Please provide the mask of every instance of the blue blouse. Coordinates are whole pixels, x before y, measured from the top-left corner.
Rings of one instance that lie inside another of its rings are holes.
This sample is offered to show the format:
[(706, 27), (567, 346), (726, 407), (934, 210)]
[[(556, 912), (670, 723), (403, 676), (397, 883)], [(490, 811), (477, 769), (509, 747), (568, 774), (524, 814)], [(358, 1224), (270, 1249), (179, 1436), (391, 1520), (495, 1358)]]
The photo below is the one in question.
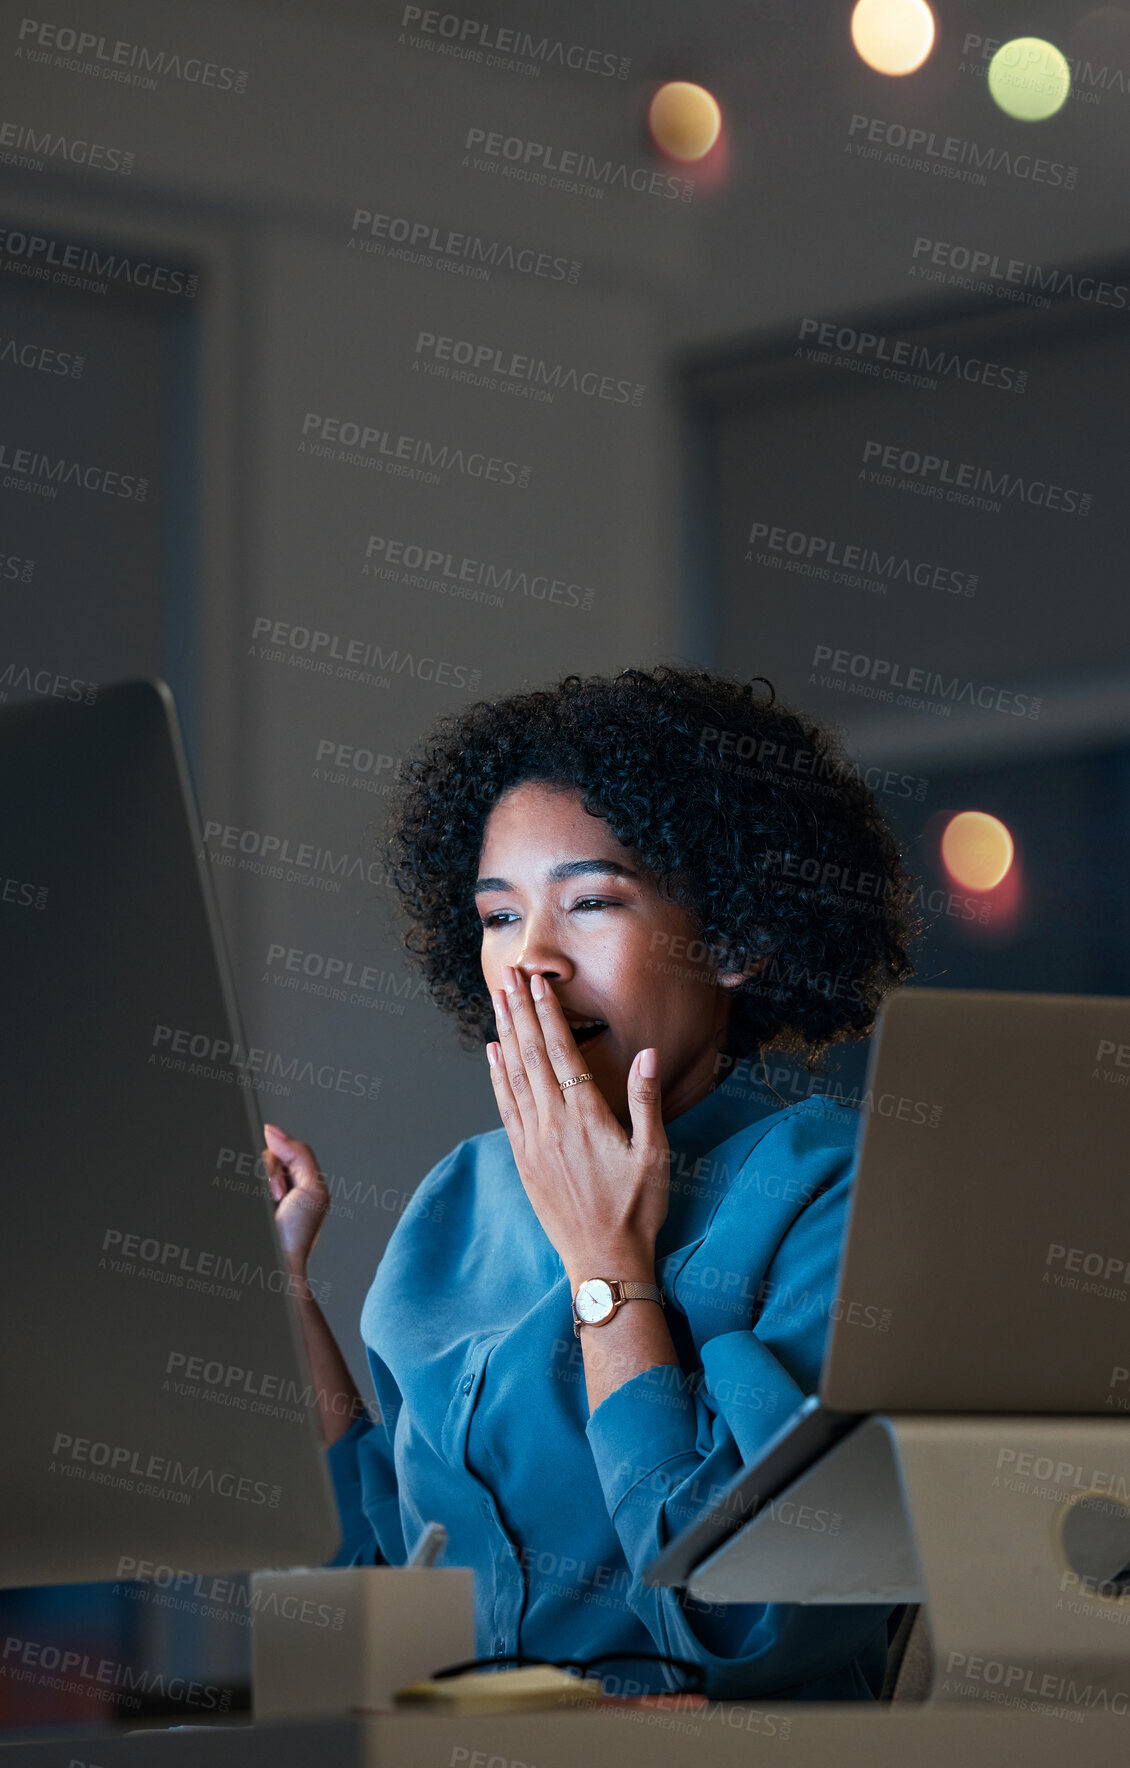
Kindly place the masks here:
[[(885, 1670), (888, 1606), (700, 1603), (640, 1582), (642, 1566), (710, 1504), (818, 1383), (853, 1174), (857, 1114), (818, 1095), (767, 1114), (734, 1075), (665, 1127), (671, 1152), (669, 1213), (657, 1240), (656, 1270), (681, 1368), (656, 1367), (627, 1380), (590, 1414), (565, 1268), (531, 1208), (502, 1128), (461, 1141), (422, 1181), (392, 1234), (364, 1304), (361, 1325), (382, 1422), (361, 1416), (327, 1452), (344, 1536), (331, 1565), (403, 1563), (428, 1521), (443, 1522), (449, 1539), (440, 1563), (474, 1568), (477, 1654), (523, 1653), (553, 1660), (635, 1650), (694, 1659), (703, 1665), (712, 1697), (850, 1700), (877, 1697)], [(611, 1665), (607, 1670), (655, 1690), (677, 1686), (656, 1666)], [(815, 1510), (812, 1526), (835, 1530), (834, 1517)]]

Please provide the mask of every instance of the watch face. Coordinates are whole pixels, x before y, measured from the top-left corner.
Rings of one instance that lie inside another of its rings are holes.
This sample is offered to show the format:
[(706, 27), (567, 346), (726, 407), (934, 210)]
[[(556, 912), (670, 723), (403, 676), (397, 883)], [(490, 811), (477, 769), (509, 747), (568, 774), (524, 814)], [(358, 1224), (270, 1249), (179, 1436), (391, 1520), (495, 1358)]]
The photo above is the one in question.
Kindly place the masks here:
[(579, 1287), (575, 1300), (577, 1314), (582, 1322), (594, 1324), (605, 1320), (613, 1310), (613, 1298), (611, 1289), (606, 1281), (598, 1279), (584, 1281)]

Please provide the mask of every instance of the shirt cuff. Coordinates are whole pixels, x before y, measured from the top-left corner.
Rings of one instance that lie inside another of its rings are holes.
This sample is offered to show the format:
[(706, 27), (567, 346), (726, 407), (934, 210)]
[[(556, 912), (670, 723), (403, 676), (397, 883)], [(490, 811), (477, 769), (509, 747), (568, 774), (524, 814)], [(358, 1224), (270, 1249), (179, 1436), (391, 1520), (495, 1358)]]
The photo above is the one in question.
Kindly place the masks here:
[(685, 1476), (685, 1470), (673, 1465), (690, 1457), (702, 1459), (713, 1449), (714, 1413), (729, 1427), (741, 1463), (751, 1463), (805, 1398), (805, 1392), (753, 1331), (747, 1329), (717, 1336), (702, 1346), (703, 1375), (701, 1412), (685, 1372), (673, 1365), (658, 1365), (633, 1377), (605, 1398), (589, 1417), (586, 1432), (611, 1517), (632, 1489), (646, 1481), (648, 1491), (662, 1501)]
[[(633, 1376), (605, 1398), (590, 1415), (585, 1430), (605, 1497), (610, 1518), (634, 1486), (646, 1479), (659, 1499), (668, 1495), (668, 1481), (659, 1471), (668, 1463), (699, 1455), (697, 1409), (684, 1372), (677, 1365), (658, 1365)], [(670, 1483), (679, 1483), (673, 1471)]]

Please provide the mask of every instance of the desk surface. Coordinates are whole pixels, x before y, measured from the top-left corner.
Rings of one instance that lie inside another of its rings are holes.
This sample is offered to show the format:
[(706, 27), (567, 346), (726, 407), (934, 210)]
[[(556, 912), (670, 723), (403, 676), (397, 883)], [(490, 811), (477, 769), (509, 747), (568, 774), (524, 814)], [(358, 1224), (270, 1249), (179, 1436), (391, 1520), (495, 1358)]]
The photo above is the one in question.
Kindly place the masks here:
[(386, 1714), (307, 1721), (289, 1725), (203, 1726), (167, 1730), (99, 1731), (36, 1744), (23, 1739), (11, 1745), (11, 1761), (34, 1768), (221, 1768), (426, 1768), (643, 1768), (685, 1768), (689, 1759), (704, 1759), (723, 1768), (748, 1768), (751, 1762), (778, 1764), (784, 1768), (950, 1768), (994, 1768), (1013, 1763), (1029, 1768), (1059, 1768), (1121, 1759), (1127, 1736), (1126, 1713), (1054, 1708), (1031, 1712), (975, 1703), (966, 1708), (943, 1707), (711, 1702), (698, 1711), (584, 1711), (491, 1715)]

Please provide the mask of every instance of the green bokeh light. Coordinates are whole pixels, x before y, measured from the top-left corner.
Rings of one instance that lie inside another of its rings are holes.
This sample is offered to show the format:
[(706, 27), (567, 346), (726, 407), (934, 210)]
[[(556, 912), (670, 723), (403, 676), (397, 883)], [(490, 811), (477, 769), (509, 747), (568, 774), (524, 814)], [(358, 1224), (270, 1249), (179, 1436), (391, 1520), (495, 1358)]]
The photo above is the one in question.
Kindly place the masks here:
[(1045, 120), (1058, 112), (1066, 100), (1070, 90), (1071, 78), (1067, 60), (1055, 46), (1039, 38), (1018, 38), (1001, 45), (988, 65), (987, 80), (990, 94), (1000, 109), (1013, 118), (1025, 121)]

